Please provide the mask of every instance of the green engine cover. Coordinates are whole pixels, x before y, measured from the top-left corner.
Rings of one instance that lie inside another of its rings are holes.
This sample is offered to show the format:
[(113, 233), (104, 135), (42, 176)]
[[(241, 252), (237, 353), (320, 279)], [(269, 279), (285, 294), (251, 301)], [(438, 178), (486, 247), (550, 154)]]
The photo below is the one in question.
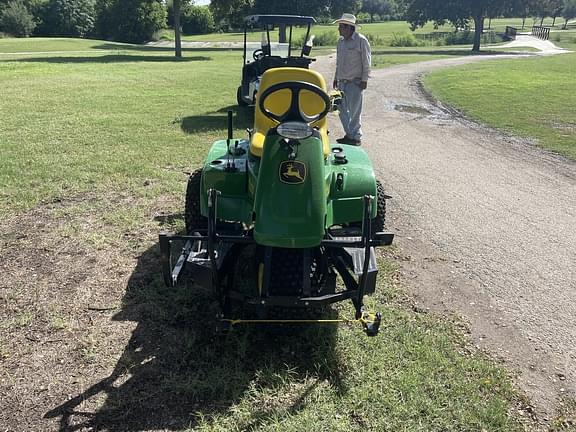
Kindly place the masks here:
[(324, 237), (327, 193), (325, 189), (325, 162), (320, 140), (313, 137), (301, 141), (295, 148), (295, 158), (289, 159), (289, 152), (281, 144), (282, 137), (271, 135), (266, 138), (256, 187), (254, 204), (255, 218), (254, 237), (257, 242), (264, 245), (288, 248), (306, 248), (318, 246)]

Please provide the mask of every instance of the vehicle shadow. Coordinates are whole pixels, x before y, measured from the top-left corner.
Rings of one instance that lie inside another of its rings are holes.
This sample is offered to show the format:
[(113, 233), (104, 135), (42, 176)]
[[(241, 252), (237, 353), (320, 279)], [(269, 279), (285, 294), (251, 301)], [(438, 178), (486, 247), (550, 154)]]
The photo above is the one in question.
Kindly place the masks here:
[(190, 134), (215, 130), (225, 129), (227, 124), (227, 112), (232, 110), (234, 128), (239, 129), (245, 129), (253, 127), (254, 121), (254, 107), (243, 107), (236, 105), (231, 105), (223, 108), (216, 111), (196, 116), (190, 116), (182, 118), (181, 123), (181, 128), (183, 132)]
[[(128, 44), (125, 45), (111, 44), (104, 44), (94, 46), (93, 49), (106, 50), (136, 51), (147, 52), (174, 52), (175, 47), (169, 46), (132, 45)], [(210, 46), (204, 47), (189, 47), (183, 46), (181, 51), (185, 52), (222, 51), (241, 51), (243, 48), (227, 47), (214, 47)], [(244, 37), (241, 33), (240, 38)]]
[(113, 316), (113, 320), (137, 322), (136, 327), (110, 375), (45, 414), (45, 418), (59, 418), (59, 431), (96, 430), (121, 430), (126, 431), (191, 429), (212, 416), (227, 413), (232, 405), (239, 403), (254, 387), (267, 389), (278, 388), (287, 379), (305, 383), (290, 407), (256, 407), (247, 423), (254, 424), (274, 418), (280, 409), (297, 411), (305, 407), (305, 398), (321, 381), (326, 381), (340, 392), (345, 392), (341, 380), (339, 358), (335, 351), (336, 326), (308, 326), (296, 329), (268, 329), (261, 327), (238, 327), (225, 337), (215, 335), (217, 305), (210, 294), (189, 282), (175, 288), (166, 288), (159, 273), (159, 250), (156, 244), (140, 256), (136, 267), (128, 282), (120, 311)]

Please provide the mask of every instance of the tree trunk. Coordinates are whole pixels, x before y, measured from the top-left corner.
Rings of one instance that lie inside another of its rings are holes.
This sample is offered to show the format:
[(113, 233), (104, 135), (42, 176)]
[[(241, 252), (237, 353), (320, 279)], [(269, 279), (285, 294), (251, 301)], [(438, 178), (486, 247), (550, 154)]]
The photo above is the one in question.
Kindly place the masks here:
[(522, 24), (522, 30), (524, 30), (525, 26), (526, 17), (523, 17)]
[(181, 15), (181, 0), (173, 0), (174, 18), (175, 45), (175, 57), (180, 58), (182, 57), (181, 38), (181, 25), (180, 21)]
[(474, 42), (472, 50), (474, 52), (479, 52), (480, 50), (481, 37), (483, 33), (484, 17), (481, 15), (476, 15), (478, 16), (474, 16), (475, 30), (474, 38)]
[(553, 17), (553, 22), (552, 27), (556, 26), (555, 25), (556, 16)]
[(542, 28), (543, 25), (544, 17), (541, 17), (541, 21), (540, 25)]
[(490, 31), (491, 27), (491, 23), (492, 19), (493, 18), (489, 17), (489, 23), (488, 28)]
[(568, 20), (566, 17), (565, 22), (563, 29), (566, 30), (567, 28)]

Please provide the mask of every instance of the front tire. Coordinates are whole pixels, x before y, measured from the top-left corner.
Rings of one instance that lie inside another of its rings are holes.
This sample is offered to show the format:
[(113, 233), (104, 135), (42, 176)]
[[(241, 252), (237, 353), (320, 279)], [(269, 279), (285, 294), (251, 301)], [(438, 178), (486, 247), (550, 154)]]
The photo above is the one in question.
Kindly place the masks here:
[(376, 217), (372, 221), (371, 228), (372, 226), (372, 234), (383, 231), (384, 230), (386, 215), (386, 194), (383, 186), (379, 180), (376, 180), (377, 192), (377, 210)]

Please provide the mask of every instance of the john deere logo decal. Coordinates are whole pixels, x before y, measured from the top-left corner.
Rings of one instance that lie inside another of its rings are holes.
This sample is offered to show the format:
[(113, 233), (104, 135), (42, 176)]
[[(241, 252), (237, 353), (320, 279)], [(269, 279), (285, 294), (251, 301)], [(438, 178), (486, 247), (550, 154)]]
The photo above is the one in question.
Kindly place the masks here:
[(300, 184), (304, 182), (306, 177), (306, 167), (304, 163), (296, 161), (284, 161), (280, 164), (279, 171), (280, 180), (285, 183), (292, 184)]

